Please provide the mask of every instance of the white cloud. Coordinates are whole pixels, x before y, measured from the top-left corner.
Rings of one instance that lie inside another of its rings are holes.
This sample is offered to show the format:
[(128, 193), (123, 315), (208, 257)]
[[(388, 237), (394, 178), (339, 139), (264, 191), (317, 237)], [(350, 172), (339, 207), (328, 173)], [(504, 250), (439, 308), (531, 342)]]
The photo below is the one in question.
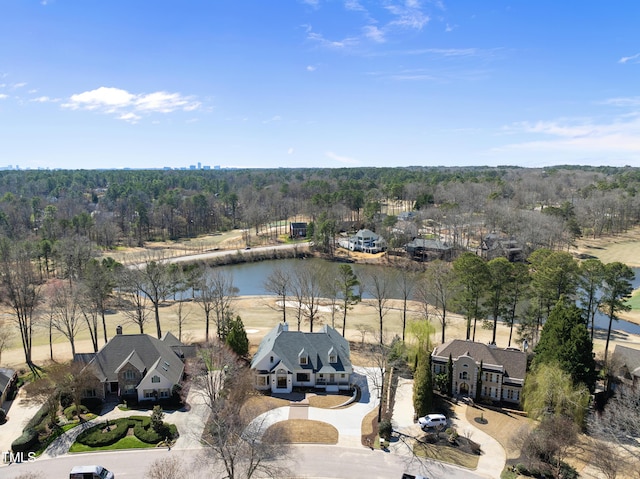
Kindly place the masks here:
[(292, 155), (294, 152), (294, 148), (292, 147), (290, 147), (287, 152), (288, 155)]
[(282, 120), (281, 116), (277, 115), (276, 115), (271, 118), (262, 122), (264, 124), (275, 122), (278, 122)]
[(347, 47), (355, 45), (358, 43), (356, 38), (348, 37), (342, 40), (329, 40), (325, 38), (321, 34), (313, 32), (309, 30), (306, 38), (319, 44), (324, 47), (331, 48), (341, 49)]
[(505, 129), (507, 132), (522, 134), (541, 138), (507, 145), (499, 149), (539, 151), (544, 152), (554, 151), (567, 153), (571, 152), (589, 155), (595, 152), (608, 155), (621, 154), (640, 154), (640, 114), (634, 113), (623, 117), (613, 119), (609, 122), (596, 123), (587, 119), (559, 119), (554, 121), (524, 122)]
[(325, 154), (327, 157), (338, 162), (346, 164), (359, 164), (359, 161), (353, 158), (348, 157), (339, 155), (331, 151), (327, 151)]
[(172, 93), (161, 91), (145, 94), (134, 94), (122, 89), (111, 87), (100, 87), (96, 89), (72, 95), (66, 103), (61, 105), (72, 110), (83, 110), (98, 111), (109, 114), (115, 114), (118, 119), (134, 123), (142, 118), (141, 114), (162, 113), (170, 113), (176, 111), (193, 111), (201, 108), (201, 103), (188, 96), (184, 96), (179, 93)]
[(307, 71), (312, 72), (316, 70), (317, 68), (317, 67), (312, 65), (308, 65), (306, 68)]
[(609, 99), (604, 102), (604, 104), (623, 107), (636, 107), (640, 106), (640, 96), (636, 97), (622, 97)]
[(392, 25), (396, 25), (404, 28), (421, 29), (430, 21), (430, 17), (422, 11), (422, 7), (419, 1), (415, 0), (404, 0), (406, 1), (386, 6), (386, 9), (397, 18), (391, 22)]
[(368, 25), (363, 28), (365, 37), (377, 43), (383, 43), (386, 41), (385, 34), (382, 30), (377, 27), (372, 25)]
[(11, 88), (16, 89), (22, 88), (28, 84), (25, 82), (20, 82), (11, 85)]
[(34, 98), (28, 101), (33, 102), (44, 103), (51, 102), (59, 102), (60, 100), (55, 98), (51, 98), (47, 96), (42, 96)]
[(141, 118), (142, 117), (131, 112), (127, 112), (129, 113), (124, 113), (119, 116), (118, 119), (126, 121), (130, 123), (137, 123)]
[(630, 62), (633, 63), (640, 63), (640, 52), (636, 54), (631, 56), (625, 57), (623, 57), (617, 62), (623, 64)]
[(1, 94), (0, 92), (0, 100), (2, 100), (8, 98), (8, 95), (4, 94)]
[(360, 0), (345, 0), (344, 5), (344, 6), (346, 10), (355, 11), (366, 12), (366, 10), (363, 5), (358, 1)]

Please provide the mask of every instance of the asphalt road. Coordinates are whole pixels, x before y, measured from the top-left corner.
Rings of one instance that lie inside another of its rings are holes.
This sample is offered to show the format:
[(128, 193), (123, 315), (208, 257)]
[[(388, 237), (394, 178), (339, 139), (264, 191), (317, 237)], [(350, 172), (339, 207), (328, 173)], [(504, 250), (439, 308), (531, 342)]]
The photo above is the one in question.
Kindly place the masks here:
[[(460, 468), (434, 462), (424, 465), (412, 462), (411, 458), (378, 450), (372, 450), (364, 448), (345, 448), (334, 446), (310, 445), (292, 446), (293, 457), (297, 459), (290, 465), (295, 474), (295, 478), (315, 479), (340, 478), (400, 479), (403, 473), (422, 474), (432, 479), (478, 479), (482, 477)], [(69, 454), (52, 459), (40, 459), (30, 462), (0, 467), (0, 479), (13, 479), (26, 472), (34, 472), (39, 477), (50, 479), (67, 479), (72, 466), (81, 465), (99, 464), (114, 472), (115, 478), (142, 479), (152, 462), (169, 455), (180, 458), (180, 462), (188, 467), (193, 464), (201, 450), (168, 450), (162, 449), (73, 454)], [(210, 477), (205, 473), (201, 475), (197, 473), (179, 479), (188, 479), (192, 477)], [(193, 465), (189, 470), (194, 471)]]

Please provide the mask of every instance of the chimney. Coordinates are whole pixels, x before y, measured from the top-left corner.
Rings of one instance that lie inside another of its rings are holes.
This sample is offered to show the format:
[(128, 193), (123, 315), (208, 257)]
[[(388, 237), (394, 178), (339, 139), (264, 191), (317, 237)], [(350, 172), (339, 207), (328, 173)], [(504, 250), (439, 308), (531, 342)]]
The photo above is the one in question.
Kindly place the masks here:
[(283, 322), (282, 327), (282, 331), (288, 331), (289, 327), (288, 329), (288, 324), (285, 320), (285, 322)]
[(116, 328), (116, 334), (118, 335), (122, 335), (122, 326), (120, 325), (119, 324)]

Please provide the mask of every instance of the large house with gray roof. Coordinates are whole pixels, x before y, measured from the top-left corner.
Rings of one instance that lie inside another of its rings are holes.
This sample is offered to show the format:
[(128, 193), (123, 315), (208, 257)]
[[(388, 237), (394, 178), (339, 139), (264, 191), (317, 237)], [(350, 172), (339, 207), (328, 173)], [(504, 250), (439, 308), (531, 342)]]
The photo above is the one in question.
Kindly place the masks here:
[(640, 385), (640, 349), (631, 348), (617, 344), (612, 355), (611, 364), (611, 373), (615, 380), (612, 384), (614, 388), (618, 384), (622, 384), (626, 386), (634, 388)]
[(350, 359), (350, 350), (348, 341), (333, 328), (327, 325), (317, 332), (290, 331), (287, 323), (280, 323), (269, 332), (262, 341), (251, 363), (251, 367), (256, 373), (256, 388), (260, 390), (270, 390), (274, 393), (290, 393), (296, 387), (322, 388), (328, 391), (349, 390), (353, 369)]
[(432, 371), (434, 375), (447, 373), (450, 356), (453, 364), (452, 395), (457, 396), (477, 398), (477, 393), (476, 389), (479, 383), (481, 390), (479, 396), (484, 399), (520, 404), (526, 372), (527, 362), (526, 353), (515, 348), (500, 349), (494, 345), (456, 339), (437, 346), (432, 353)]
[(146, 401), (171, 398), (173, 388), (181, 379), (184, 371), (183, 354), (180, 342), (171, 333), (167, 333), (161, 340), (145, 334), (122, 334), (122, 328), (117, 328), (117, 334), (96, 353), (76, 355), (74, 360), (85, 363), (87, 368), (91, 368), (101, 384), (99, 388), (86, 392), (85, 397), (97, 397), (104, 399), (109, 395)]

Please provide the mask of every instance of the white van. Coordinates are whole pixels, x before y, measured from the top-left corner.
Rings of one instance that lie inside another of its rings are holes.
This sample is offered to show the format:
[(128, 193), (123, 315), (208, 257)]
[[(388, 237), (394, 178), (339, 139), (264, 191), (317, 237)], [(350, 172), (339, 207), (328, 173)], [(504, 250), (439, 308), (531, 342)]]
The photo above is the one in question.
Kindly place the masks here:
[(441, 414), (429, 414), (425, 416), (418, 418), (418, 422), (422, 429), (433, 428), (440, 426), (444, 427), (447, 423), (447, 420), (445, 416)]
[(114, 479), (114, 474), (101, 466), (95, 465), (91, 465), (87, 466), (76, 466), (70, 471), (69, 479)]

